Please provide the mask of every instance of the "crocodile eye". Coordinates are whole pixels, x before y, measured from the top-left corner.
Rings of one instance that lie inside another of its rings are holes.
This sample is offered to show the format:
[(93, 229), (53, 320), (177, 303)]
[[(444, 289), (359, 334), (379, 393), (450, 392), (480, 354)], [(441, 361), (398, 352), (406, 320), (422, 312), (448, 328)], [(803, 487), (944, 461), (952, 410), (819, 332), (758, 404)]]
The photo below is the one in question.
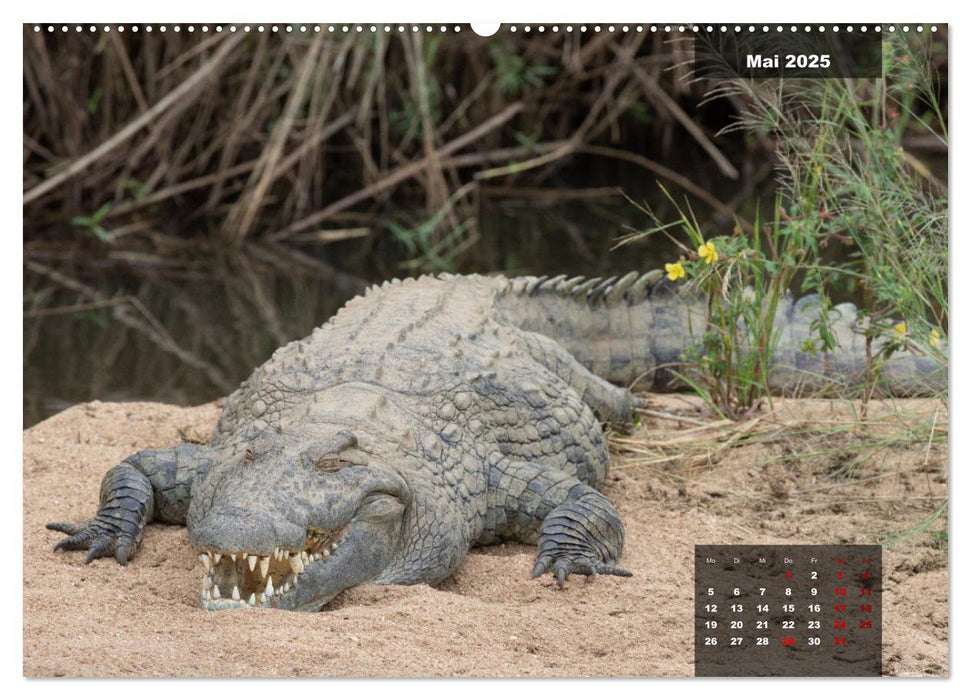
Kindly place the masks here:
[(321, 456), (313, 456), (308, 454), (304, 454), (301, 459), (302, 463), (306, 466), (324, 472), (334, 472), (346, 467), (353, 466), (353, 462), (341, 458), (341, 456), (333, 453), (329, 453)]
[(248, 447), (245, 451), (244, 459), (248, 462), (252, 462), (255, 461), (255, 453)]
[(338, 457), (324, 457), (315, 463), (316, 468), (324, 472), (336, 471), (346, 464)]

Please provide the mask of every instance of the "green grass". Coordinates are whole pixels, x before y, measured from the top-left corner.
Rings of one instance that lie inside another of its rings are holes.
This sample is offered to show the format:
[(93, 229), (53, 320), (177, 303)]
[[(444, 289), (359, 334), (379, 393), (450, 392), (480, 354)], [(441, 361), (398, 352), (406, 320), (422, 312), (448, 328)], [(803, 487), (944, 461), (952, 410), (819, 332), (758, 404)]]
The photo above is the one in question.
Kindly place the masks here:
[[(757, 216), (750, 234), (737, 224), (732, 234), (707, 238), (690, 209), (683, 208), (664, 190), (665, 194), (680, 213), (680, 221), (668, 224), (657, 223), (654, 228), (628, 238), (632, 240), (659, 233), (667, 235), (681, 250), (681, 258), (666, 265), (667, 278), (672, 281), (683, 279), (706, 300), (704, 326), (699, 346), (687, 349), (688, 371), (680, 374), (681, 379), (700, 395), (717, 414), (724, 418), (740, 419), (765, 398), (771, 402), (769, 379), (780, 330), (774, 326), (780, 304), (788, 303), (788, 295), (797, 275), (815, 265), (815, 241), (810, 230), (786, 226), (781, 216), (781, 199), (777, 202), (775, 220), (764, 226)], [(825, 350), (832, 346), (824, 323), (820, 323), (814, 349)], [(672, 229), (679, 229), (685, 242), (672, 234)]]
[[(936, 73), (930, 59), (932, 38), (906, 37), (897, 33), (885, 41), (885, 79), (790, 81), (773, 90), (739, 81), (734, 87), (746, 93), (754, 111), (739, 124), (750, 131), (770, 124), (779, 144), (778, 154), (785, 169), (783, 187), (789, 214), (783, 229), (817, 240), (818, 270), (807, 277), (808, 285), (856, 295), (862, 302), (862, 310), (871, 320), (867, 339), (889, 338), (947, 364), (945, 351), (948, 320), (948, 205), (946, 184), (934, 176), (931, 168), (908, 150), (909, 144), (923, 138), (938, 142), (946, 153), (947, 139), (946, 106), (940, 99)], [(843, 248), (840, 262), (826, 264), (822, 254), (826, 248)], [(903, 322), (903, 334), (896, 328)]]

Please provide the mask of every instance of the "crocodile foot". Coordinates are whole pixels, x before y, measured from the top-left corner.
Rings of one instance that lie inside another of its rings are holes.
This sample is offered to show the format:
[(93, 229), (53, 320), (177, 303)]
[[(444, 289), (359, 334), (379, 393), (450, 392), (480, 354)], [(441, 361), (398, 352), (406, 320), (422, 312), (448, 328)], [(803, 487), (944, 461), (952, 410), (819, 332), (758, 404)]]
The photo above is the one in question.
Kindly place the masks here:
[(47, 529), (61, 532), (70, 535), (55, 546), (54, 550), (87, 550), (86, 564), (97, 558), (113, 556), (119, 564), (124, 565), (135, 555), (145, 527), (154, 508), (154, 501), (152, 487), (147, 477), (126, 461), (106, 472), (102, 482), (99, 508), (95, 517), (86, 523), (73, 523), (53, 522), (46, 525)]
[(53, 522), (46, 525), (47, 529), (61, 532), (70, 535), (54, 546), (54, 551), (63, 550), (87, 550), (86, 564), (96, 559), (113, 555), (117, 562), (124, 565), (133, 557), (137, 548), (136, 536), (122, 530), (119, 526), (97, 517), (86, 523), (77, 524), (73, 523)]
[(563, 588), (570, 574), (580, 574), (590, 576), (598, 574), (631, 577), (634, 573), (581, 554), (565, 554), (556, 556), (549, 554), (538, 557), (531, 576), (536, 578), (549, 571), (555, 575), (558, 585)]
[(577, 500), (567, 501), (551, 511), (540, 528), (537, 558), (532, 574), (534, 578), (551, 571), (561, 588), (571, 574), (595, 575), (602, 574), (628, 577), (634, 575), (629, 571), (614, 566), (621, 553), (623, 542), (623, 527), (616, 511), (604, 496), (591, 488), (582, 486), (582, 495)]

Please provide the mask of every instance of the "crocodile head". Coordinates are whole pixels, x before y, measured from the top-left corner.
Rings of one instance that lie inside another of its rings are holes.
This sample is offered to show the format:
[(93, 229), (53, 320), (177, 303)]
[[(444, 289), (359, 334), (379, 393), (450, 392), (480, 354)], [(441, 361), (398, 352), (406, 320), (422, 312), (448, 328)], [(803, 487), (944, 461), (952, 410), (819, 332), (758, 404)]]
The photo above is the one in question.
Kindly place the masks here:
[(356, 448), (356, 437), (345, 431), (337, 431), (331, 439), (311, 442), (267, 434), (249, 443), (242, 454), (213, 467), (199, 485), (193, 497), (187, 522), (190, 539), (205, 570), (200, 597), (201, 606), (211, 610), (253, 607), (267, 607), (308, 611), (317, 610), (343, 590), (374, 578), (389, 565), (398, 547), (412, 493), (406, 483), (395, 471), (368, 464), (367, 456)]

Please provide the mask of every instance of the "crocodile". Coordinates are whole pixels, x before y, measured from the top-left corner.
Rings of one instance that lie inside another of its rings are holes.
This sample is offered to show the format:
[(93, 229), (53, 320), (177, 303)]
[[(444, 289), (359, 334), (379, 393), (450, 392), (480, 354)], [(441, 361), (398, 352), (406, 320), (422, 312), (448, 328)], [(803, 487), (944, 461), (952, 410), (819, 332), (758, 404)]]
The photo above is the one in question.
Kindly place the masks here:
[[(46, 525), (67, 535), (54, 550), (87, 550), (86, 561), (113, 556), (122, 566), (135, 556), (147, 522), (183, 524), (204, 568), (199, 602), (206, 609), (265, 607), (315, 612), (342, 591), (359, 584), (437, 584), (455, 571), (472, 546), (511, 541), (537, 544), (533, 578), (549, 573), (562, 586), (571, 574), (631, 576), (620, 566), (625, 530), (618, 511), (600, 490), (609, 468), (604, 423), (619, 431), (631, 428), (637, 404), (629, 387), (663, 391), (677, 384), (676, 367), (703, 327), (702, 306), (656, 272), (605, 279), (439, 275), (382, 283), (355, 298), (308, 337), (281, 347), (228, 398), (210, 442), (139, 451), (108, 471), (102, 481), (98, 512), (89, 522)], [(859, 375), (865, 366), (865, 349), (852, 304), (829, 310), (838, 348), (826, 355), (803, 352), (819, 303), (805, 299), (780, 306), (777, 325), (782, 329), (770, 382), (776, 391), (791, 392)], [(928, 393), (941, 387), (940, 371), (934, 360), (897, 350), (883, 368), (890, 391), (900, 394)]]

